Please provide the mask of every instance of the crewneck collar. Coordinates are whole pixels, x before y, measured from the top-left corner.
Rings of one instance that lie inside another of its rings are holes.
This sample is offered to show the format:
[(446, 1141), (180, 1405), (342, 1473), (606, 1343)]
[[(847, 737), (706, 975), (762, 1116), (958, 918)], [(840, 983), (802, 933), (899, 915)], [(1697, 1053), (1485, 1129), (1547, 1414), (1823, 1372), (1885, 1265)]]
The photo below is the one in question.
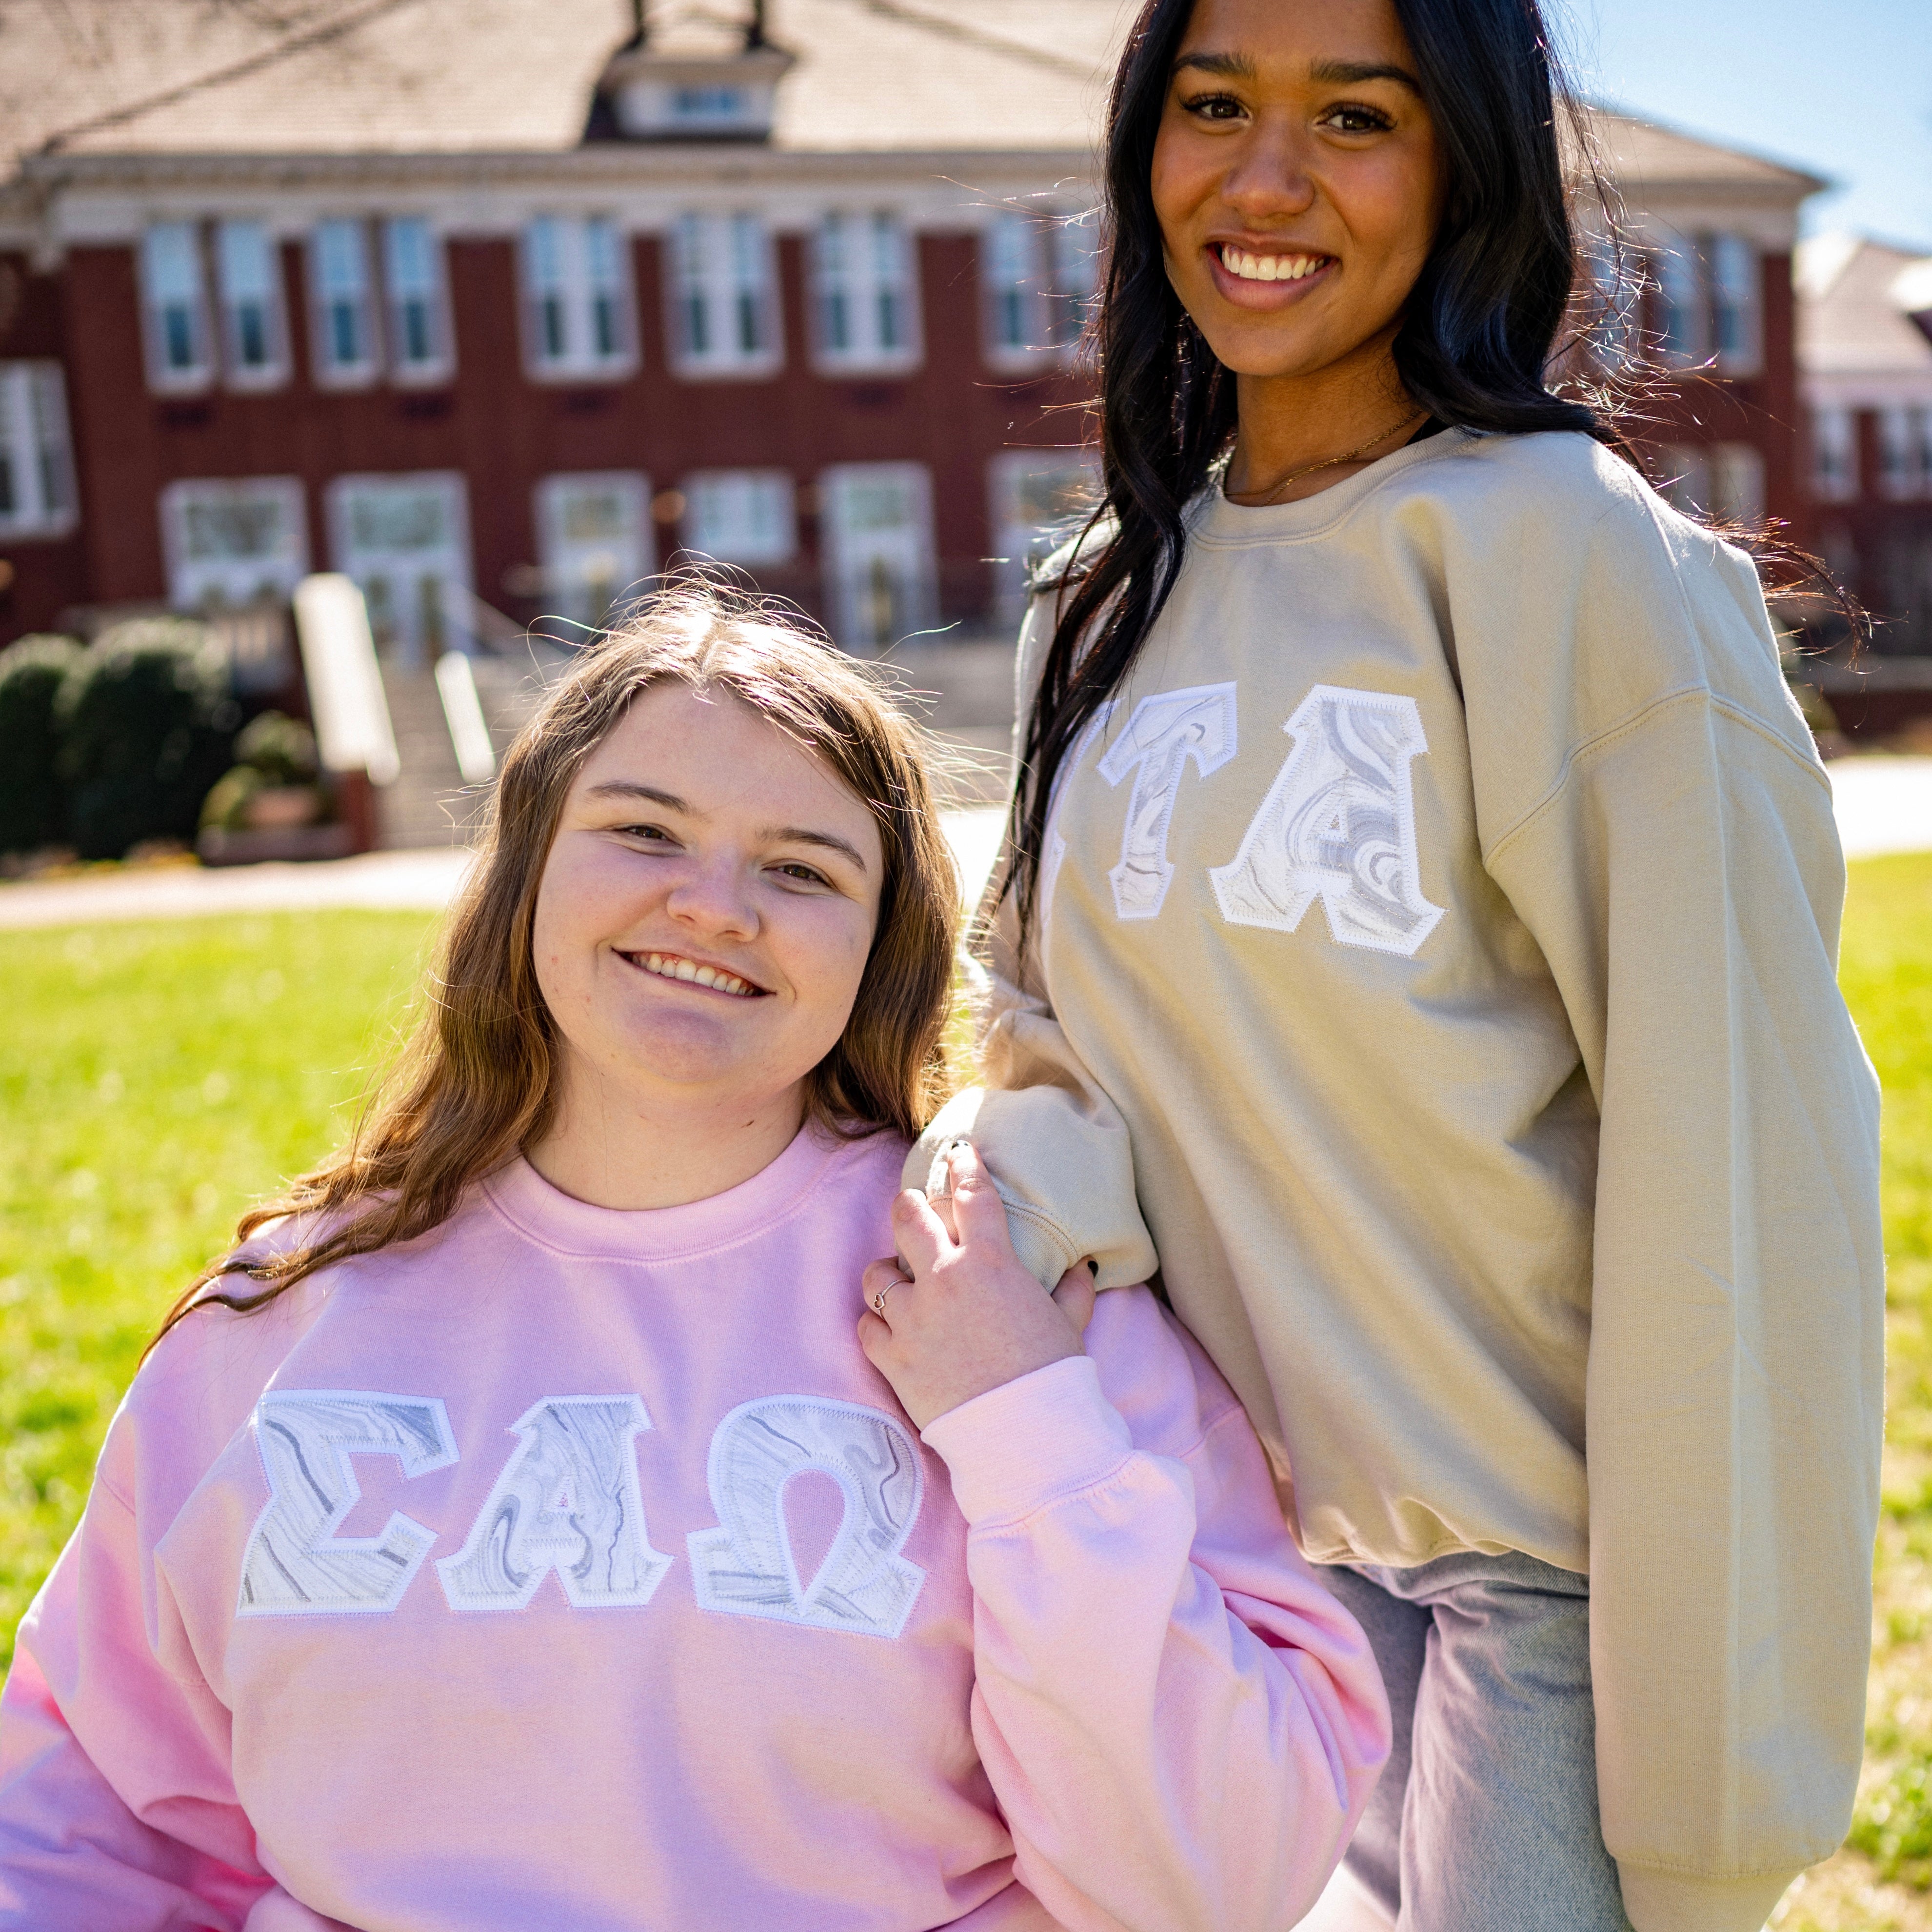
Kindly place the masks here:
[(1419, 441), (1413, 440), (1352, 476), (1310, 497), (1286, 503), (1254, 507), (1233, 503), (1224, 494), (1220, 477), (1196, 500), (1190, 523), (1190, 537), (1211, 548), (1316, 534), (1339, 522), (1373, 491), (1406, 469), (1453, 454), (1476, 440), (1469, 431), (1450, 427)]
[(567, 1194), (544, 1178), (520, 1156), (483, 1183), (483, 1191), (497, 1213), (524, 1235), (556, 1252), (581, 1258), (658, 1261), (686, 1258), (752, 1238), (796, 1210), (819, 1186), (831, 1166), (864, 1143), (844, 1142), (808, 1121), (778, 1157), (750, 1178), (715, 1196), (660, 1210), (626, 1210), (598, 1207)]

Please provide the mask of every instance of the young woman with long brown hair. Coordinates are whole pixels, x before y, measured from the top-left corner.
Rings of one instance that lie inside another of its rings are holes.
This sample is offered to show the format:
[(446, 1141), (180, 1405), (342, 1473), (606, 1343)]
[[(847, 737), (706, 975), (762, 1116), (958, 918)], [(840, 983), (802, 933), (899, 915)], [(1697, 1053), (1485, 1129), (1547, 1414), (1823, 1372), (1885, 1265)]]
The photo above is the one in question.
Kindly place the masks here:
[(1012, 1256), (999, 1202), (968, 1155), (952, 1166), (946, 1219), (896, 1183), (908, 1144), (940, 1096), (958, 888), (922, 773), (926, 748), (878, 686), (823, 641), (696, 590), (668, 598), (584, 655), (506, 758), (485, 848), (452, 919), (418, 1048), (347, 1149), (243, 1222), (243, 1246), (182, 1299), (112, 1425), (83, 1522), (28, 1616), (0, 1708), (0, 1928), (231, 1932), (719, 1932), (1270, 1928), (1306, 1908), (1333, 1867), (1387, 1750), (1387, 1708), (1363, 1634), (1294, 1552), (1254, 1436), (1233, 1396), (1144, 1288), (1094, 1301), (1084, 1270), (1046, 1294)]
[(1859, 1767), (1882, 1385), (1876, 1087), (1833, 981), (1844, 874), (1823, 770), (1786, 689), (1752, 560), (1668, 507), (1616, 451), (1616, 424), (1550, 381), (1580, 271), (1562, 164), (1568, 117), (1535, 0), (1146, 0), (1114, 81), (1105, 158), (1109, 253), (1097, 322), (1105, 502), (1036, 596), (1021, 643), (1021, 780), (998, 896), (982, 1089), (949, 1107), (908, 1169), (967, 1135), (1006, 1197), (1017, 1247), (1045, 1280), (1092, 1256), (1102, 1287), (1150, 1272), (1238, 1390), (1268, 1448), (1304, 1552), (1323, 1562), (1376, 1645), (1396, 1718), (1396, 1752), (1348, 1861), (1383, 1918), (1421, 1932), (1748, 1932), (1845, 1829)]

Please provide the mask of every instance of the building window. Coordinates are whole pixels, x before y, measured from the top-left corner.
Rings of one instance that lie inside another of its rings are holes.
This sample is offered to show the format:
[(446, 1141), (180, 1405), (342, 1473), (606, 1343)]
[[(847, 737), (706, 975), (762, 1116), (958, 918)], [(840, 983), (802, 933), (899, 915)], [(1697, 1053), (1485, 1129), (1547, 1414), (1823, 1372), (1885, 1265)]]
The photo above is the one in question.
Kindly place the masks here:
[(648, 479), (637, 472), (594, 472), (554, 476), (539, 482), (535, 496), (546, 610), (590, 633), (603, 628), (639, 591), (655, 568)]
[(902, 370), (916, 364), (920, 353), (914, 241), (900, 218), (886, 210), (861, 214), (836, 210), (824, 217), (814, 241), (814, 270), (819, 362), (829, 370)]
[(770, 238), (757, 214), (741, 212), (724, 215), (688, 213), (680, 218), (673, 235), (674, 333), (680, 373), (692, 376), (768, 374), (778, 369), (782, 353)]
[(1853, 501), (1859, 494), (1860, 485), (1856, 416), (1850, 409), (1826, 406), (1813, 411), (1810, 417), (1812, 471), (1814, 493), (1822, 500), (1832, 502)]
[(825, 548), (827, 600), (838, 640), (851, 650), (878, 652), (936, 621), (937, 604), (929, 476), (924, 466), (914, 464), (867, 464), (836, 466), (822, 472), (819, 494)]
[(1720, 373), (1743, 376), (1757, 373), (1762, 364), (1761, 274), (1759, 250), (1745, 238), (1727, 232), (1710, 238), (1706, 249), (1712, 308), (1712, 346)]
[(388, 476), (352, 476), (338, 478), (328, 488), (327, 503), (332, 556), (335, 567), (354, 580), (363, 592), (378, 646), (404, 669), (417, 670), (466, 632), (472, 577), (465, 481), (459, 472), (436, 472)]
[(1718, 523), (1752, 526), (1762, 523), (1766, 511), (1766, 468), (1763, 455), (1754, 445), (1740, 442), (1725, 442), (1714, 446), (1710, 454), (1710, 511)]
[(426, 218), (400, 216), (382, 224), (382, 260), (391, 366), (393, 376), (400, 383), (418, 384), (445, 381), (453, 371), (454, 360), (441, 244)]
[(791, 561), (796, 552), (795, 493), (791, 476), (779, 470), (722, 470), (698, 472), (686, 478), (682, 488), (685, 506), (680, 535), (686, 548), (700, 556), (730, 564), (752, 567), (781, 565)]
[(1015, 368), (1069, 362), (1076, 352), (1096, 284), (1099, 256), (1097, 213), (1051, 216), (1011, 210), (998, 214), (982, 238), (982, 262), (988, 361), (996, 367)]
[(266, 598), (286, 599), (308, 569), (309, 554), (302, 483), (292, 476), (182, 482), (170, 484), (161, 493), (160, 509), (170, 602), (178, 609), (200, 610), (212, 606), (240, 606)]
[(1015, 626), (1024, 614), (1030, 571), (1076, 532), (1081, 520), (1096, 500), (1100, 481), (1099, 464), (1094, 455), (1078, 450), (1009, 450), (994, 458), (988, 468), (990, 521), (993, 534), (995, 609), (1002, 625)]
[(1911, 500), (1932, 495), (1932, 406), (1892, 406), (1880, 411), (1878, 419), (1881, 489), (1886, 496), (1899, 500)]
[(264, 225), (255, 220), (222, 220), (215, 224), (214, 238), (224, 377), (230, 388), (259, 390), (277, 386), (286, 380), (288, 371), (278, 247)]
[(1712, 496), (1712, 474), (1708, 451), (1701, 446), (1667, 446), (1659, 451), (1656, 470), (1658, 490), (1667, 502), (1688, 516), (1700, 517), (1708, 512)]
[(309, 246), (315, 376), (325, 386), (348, 387), (374, 382), (380, 362), (373, 282), (365, 224), (357, 219), (328, 219), (317, 224)]
[(1694, 242), (1687, 238), (1678, 239), (1656, 260), (1656, 334), (1658, 350), (1666, 361), (1684, 365), (1702, 362), (1709, 355), (1709, 316), (1700, 255)]
[(52, 362), (0, 362), (0, 536), (11, 538), (56, 538), (68, 534), (77, 524), (77, 508), (62, 370)]
[(530, 367), (538, 376), (554, 379), (608, 378), (628, 374), (636, 365), (626, 243), (610, 219), (544, 216), (532, 221), (525, 233), (524, 256)]
[(195, 224), (169, 221), (150, 226), (142, 235), (140, 258), (149, 386), (157, 392), (176, 393), (204, 389), (213, 379), (213, 363), (200, 238)]

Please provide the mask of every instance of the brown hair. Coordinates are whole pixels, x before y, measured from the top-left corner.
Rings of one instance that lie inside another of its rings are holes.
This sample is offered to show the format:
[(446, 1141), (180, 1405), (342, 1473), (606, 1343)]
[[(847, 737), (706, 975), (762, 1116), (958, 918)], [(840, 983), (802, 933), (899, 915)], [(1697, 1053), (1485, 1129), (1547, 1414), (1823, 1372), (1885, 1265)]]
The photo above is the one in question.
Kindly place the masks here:
[[(839, 1041), (806, 1078), (807, 1118), (848, 1138), (884, 1129), (915, 1137), (944, 1098), (946, 1076), (942, 1041), (958, 920), (958, 876), (932, 803), (923, 737), (875, 676), (826, 641), (729, 587), (688, 579), (659, 593), (623, 626), (585, 649), (506, 754), (476, 862), (448, 917), (427, 1012), (345, 1148), (241, 1217), (238, 1242), (287, 1215), (322, 1217), (320, 1236), (278, 1255), (228, 1258), (208, 1268), (174, 1303), (154, 1341), (197, 1305), (254, 1311), (319, 1269), (428, 1234), (452, 1216), (470, 1185), (508, 1162), (548, 1127), (556, 1101), (555, 1024), (537, 985), (531, 935), (537, 894), (566, 797), (583, 764), (646, 688), (664, 678), (733, 694), (823, 760), (874, 812), (884, 848), (884, 874), (876, 928), (851, 1013)], [(247, 1294), (211, 1292), (212, 1285), (238, 1274), (259, 1286)]]

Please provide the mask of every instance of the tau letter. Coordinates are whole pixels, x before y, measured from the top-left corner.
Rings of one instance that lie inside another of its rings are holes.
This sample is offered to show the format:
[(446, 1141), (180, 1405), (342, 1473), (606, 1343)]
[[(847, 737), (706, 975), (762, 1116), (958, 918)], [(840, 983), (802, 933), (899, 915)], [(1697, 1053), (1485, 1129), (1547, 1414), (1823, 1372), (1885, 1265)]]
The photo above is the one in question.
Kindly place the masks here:
[(1223, 917), (1232, 924), (1294, 931), (1312, 902), (1321, 898), (1332, 938), (1340, 944), (1412, 957), (1442, 916), (1442, 909), (1424, 898), (1420, 885), (1409, 764), (1427, 748), (1418, 705), (1408, 697), (1317, 685), (1283, 727), (1296, 741), (1231, 862), (1210, 874)]
[(436, 1564), (450, 1607), (460, 1611), (522, 1609), (530, 1603), (545, 1575), (554, 1568), (573, 1606), (640, 1606), (649, 1601), (674, 1560), (649, 1544), (637, 1469), (634, 1438), (652, 1426), (642, 1400), (634, 1394), (614, 1397), (562, 1396), (539, 1400), (511, 1426), (520, 1442), (476, 1519), (461, 1550)]
[(1118, 917), (1123, 920), (1153, 920), (1161, 909), (1174, 870), (1166, 853), (1168, 831), (1185, 766), (1191, 758), (1202, 778), (1211, 775), (1235, 755), (1237, 747), (1236, 686), (1230, 683), (1182, 689), (1142, 698), (1096, 769), (1110, 785), (1117, 786), (1131, 771), (1134, 774), (1119, 862), (1110, 872)]

